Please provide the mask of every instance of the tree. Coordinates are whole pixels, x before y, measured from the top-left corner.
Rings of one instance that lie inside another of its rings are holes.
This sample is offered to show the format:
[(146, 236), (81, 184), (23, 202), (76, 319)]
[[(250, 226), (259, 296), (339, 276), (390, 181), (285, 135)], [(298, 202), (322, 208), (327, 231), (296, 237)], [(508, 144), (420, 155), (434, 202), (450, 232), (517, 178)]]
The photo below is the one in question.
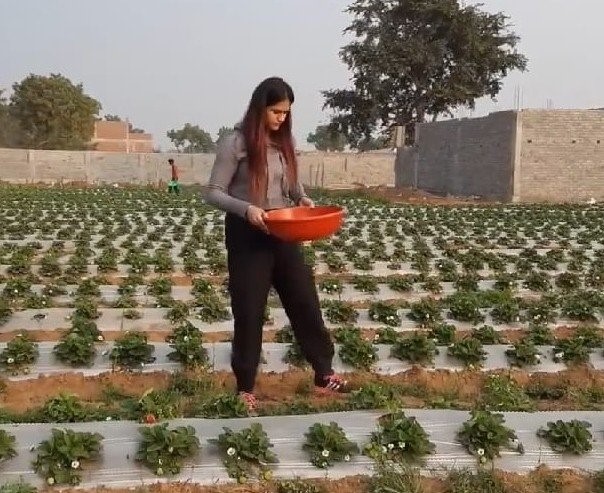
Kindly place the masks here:
[(13, 85), (13, 91), (10, 104), (10, 111), (19, 124), (23, 132), (21, 146), (39, 149), (86, 149), (94, 131), (94, 122), (101, 108), (101, 104), (97, 101), (84, 93), (82, 84), (75, 85), (67, 78), (59, 74), (52, 74), (48, 77), (31, 74), (22, 81)]
[(0, 89), (0, 147), (17, 147), (21, 138), (21, 132), (18, 123), (10, 113), (10, 109), (7, 103), (7, 99), (3, 96), (4, 90)]
[(191, 125), (190, 123), (186, 123), (182, 129), (178, 130), (173, 129), (167, 132), (167, 136), (174, 144), (178, 152), (191, 153), (202, 153), (213, 152), (215, 149), (215, 145), (209, 133), (202, 129), (197, 125)]
[(424, 122), (429, 116), (433, 121), (442, 115), (452, 115), (453, 110), (460, 107), (474, 108), (476, 99), (487, 95), (494, 99), (501, 90), (503, 78), (514, 69), (525, 71), (528, 60), (515, 49), (520, 38), (509, 30), (508, 18), (502, 13), (491, 14), (481, 10), (479, 5), (460, 6), (458, 0), (356, 0), (347, 10), (355, 18), (345, 32), (354, 34), (356, 39), (341, 49), (340, 56), (352, 72), (353, 89), (323, 90), (324, 107), (334, 111), (330, 125), (345, 134), (352, 147), (358, 148), (359, 144), (378, 135), (386, 136), (394, 125), (405, 125), (408, 132), (412, 132), (414, 122)]
[(104, 118), (107, 121), (118, 121), (118, 122), (122, 121), (121, 117), (117, 116), (119, 115), (106, 114)]
[(307, 143), (314, 144), (316, 149), (322, 151), (343, 151), (346, 144), (346, 136), (340, 132), (328, 125), (318, 125), (314, 133), (309, 133), (307, 139)]
[(235, 128), (223, 126), (218, 130), (216, 145), (217, 144), (225, 137), (233, 133)]

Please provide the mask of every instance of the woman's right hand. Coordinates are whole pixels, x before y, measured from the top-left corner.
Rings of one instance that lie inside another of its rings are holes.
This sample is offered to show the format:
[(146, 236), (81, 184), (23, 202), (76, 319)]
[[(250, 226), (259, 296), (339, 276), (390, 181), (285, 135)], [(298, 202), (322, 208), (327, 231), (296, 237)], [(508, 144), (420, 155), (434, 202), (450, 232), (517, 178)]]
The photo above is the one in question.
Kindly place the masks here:
[(246, 212), (246, 219), (253, 225), (268, 234), (269, 232), (264, 220), (266, 217), (266, 212), (262, 209), (254, 205), (250, 205)]

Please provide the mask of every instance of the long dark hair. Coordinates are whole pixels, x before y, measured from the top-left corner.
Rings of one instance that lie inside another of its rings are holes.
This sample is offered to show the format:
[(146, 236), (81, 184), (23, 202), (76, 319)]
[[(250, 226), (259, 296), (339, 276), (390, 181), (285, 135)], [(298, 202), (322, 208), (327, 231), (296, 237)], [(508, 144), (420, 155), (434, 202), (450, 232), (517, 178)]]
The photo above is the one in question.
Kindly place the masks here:
[(282, 79), (278, 77), (270, 77), (260, 83), (253, 92), (245, 115), (242, 122), (242, 127), (247, 153), (250, 178), (250, 192), (254, 202), (260, 202), (267, 183), (267, 147), (269, 139), (278, 146), (286, 162), (286, 177), (291, 190), (297, 182), (297, 164), (291, 130), (292, 126), (291, 119), (291, 113), (288, 113), (278, 131), (269, 133), (266, 126), (266, 108), (273, 105), (286, 100), (293, 104), (294, 96), (292, 88)]

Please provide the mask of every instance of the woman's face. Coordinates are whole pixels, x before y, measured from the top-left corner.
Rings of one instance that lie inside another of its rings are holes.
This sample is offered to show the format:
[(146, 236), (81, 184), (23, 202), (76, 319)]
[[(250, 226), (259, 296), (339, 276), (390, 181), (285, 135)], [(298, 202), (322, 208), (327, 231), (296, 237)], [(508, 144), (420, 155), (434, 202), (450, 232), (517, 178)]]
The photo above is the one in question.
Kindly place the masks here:
[(266, 126), (269, 131), (278, 131), (281, 125), (282, 125), (289, 113), (291, 108), (291, 104), (289, 100), (285, 100), (270, 106), (266, 107)]

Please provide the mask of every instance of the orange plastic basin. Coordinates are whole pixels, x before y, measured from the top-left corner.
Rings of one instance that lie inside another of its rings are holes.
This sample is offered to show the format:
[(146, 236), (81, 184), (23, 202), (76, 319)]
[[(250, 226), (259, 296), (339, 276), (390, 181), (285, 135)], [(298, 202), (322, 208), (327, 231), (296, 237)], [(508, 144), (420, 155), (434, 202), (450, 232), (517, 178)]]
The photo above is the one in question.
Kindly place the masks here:
[(295, 207), (272, 210), (267, 212), (267, 216), (265, 222), (271, 234), (282, 240), (290, 242), (298, 242), (314, 240), (330, 236), (335, 233), (341, 228), (344, 217), (344, 212), (343, 208), (336, 206), (318, 206), (314, 207)]

